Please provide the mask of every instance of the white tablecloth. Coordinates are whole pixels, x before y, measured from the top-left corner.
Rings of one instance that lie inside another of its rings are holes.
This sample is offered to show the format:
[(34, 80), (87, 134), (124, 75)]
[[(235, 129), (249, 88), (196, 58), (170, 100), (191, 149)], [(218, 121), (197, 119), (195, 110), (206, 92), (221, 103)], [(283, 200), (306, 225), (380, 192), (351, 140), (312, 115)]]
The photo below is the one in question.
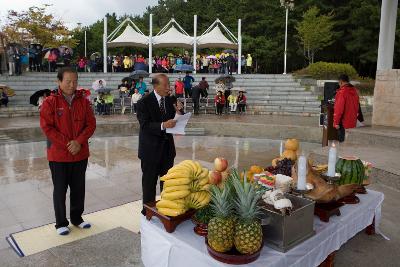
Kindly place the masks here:
[[(361, 200), (359, 204), (351, 205), (346, 205), (340, 208), (341, 212), (341, 216), (332, 216), (329, 223), (324, 223), (315, 216), (314, 225), (315, 235), (287, 252), (283, 253), (273, 250), (265, 245), (259, 258), (254, 262), (245, 266), (276, 267), (297, 266), (301, 267), (308, 266), (317, 266), (326, 259), (329, 254), (337, 250), (351, 238), (371, 224), (375, 215), (375, 224), (377, 233), (381, 215), (381, 205), (384, 199), (384, 195), (379, 192), (368, 190), (368, 194), (358, 196)], [(191, 221), (187, 221), (179, 225), (174, 233), (170, 234), (166, 232), (158, 218), (154, 217), (148, 222), (142, 215), (141, 224), (141, 237), (142, 261), (146, 267), (204, 267), (229, 266), (213, 259), (208, 254), (204, 239), (193, 232), (194, 225)]]

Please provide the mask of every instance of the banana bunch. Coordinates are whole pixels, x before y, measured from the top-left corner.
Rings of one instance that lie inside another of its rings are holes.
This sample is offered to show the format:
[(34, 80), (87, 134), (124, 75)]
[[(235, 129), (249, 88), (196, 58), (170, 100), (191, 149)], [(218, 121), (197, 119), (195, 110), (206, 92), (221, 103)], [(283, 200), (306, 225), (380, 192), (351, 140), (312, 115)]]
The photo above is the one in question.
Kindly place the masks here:
[(326, 172), (328, 169), (328, 165), (326, 164), (319, 164), (321, 165), (317, 165), (312, 167), (316, 172), (321, 174), (322, 173)]
[(193, 208), (197, 209), (207, 205), (210, 200), (210, 196), (208, 192), (209, 185), (208, 182), (208, 177), (209, 171), (207, 168), (203, 168), (199, 162), (190, 160), (184, 160), (170, 169), (165, 175), (159, 179), (164, 182), (163, 190), (161, 193), (161, 200), (157, 202), (156, 206), (159, 212), (168, 216), (177, 216), (183, 214), (189, 209)]

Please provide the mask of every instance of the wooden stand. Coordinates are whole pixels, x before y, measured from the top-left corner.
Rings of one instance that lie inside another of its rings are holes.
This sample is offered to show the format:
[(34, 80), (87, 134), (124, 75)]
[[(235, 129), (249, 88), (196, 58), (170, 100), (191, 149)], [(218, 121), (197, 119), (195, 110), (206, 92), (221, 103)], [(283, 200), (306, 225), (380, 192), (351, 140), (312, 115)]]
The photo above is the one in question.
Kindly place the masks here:
[(361, 186), (360, 187), (360, 188), (356, 190), (356, 193), (359, 194), (367, 194), (367, 191), (364, 185), (363, 185)]
[(146, 211), (146, 219), (150, 221), (153, 216), (158, 217), (163, 224), (165, 229), (168, 233), (170, 233), (174, 232), (177, 226), (184, 221), (188, 220), (189, 219), (194, 215), (195, 211), (196, 210), (190, 210), (183, 214), (175, 217), (170, 217), (159, 213), (155, 205), (156, 203), (157, 202), (153, 202), (145, 204), (144, 203), (144, 207)]
[(202, 236), (207, 236), (208, 234), (208, 224), (206, 224), (198, 222), (193, 218), (192, 217), (192, 221), (195, 225), (194, 229), (193, 229), (196, 234)]
[(360, 200), (354, 193), (350, 195), (339, 200), (337, 201), (344, 204), (357, 204), (361, 201)]
[(323, 132), (322, 142), (322, 146), (328, 146), (328, 140), (338, 140), (337, 130), (333, 126), (334, 106), (333, 104), (329, 103), (321, 103), (321, 105), (322, 113), (326, 114), (326, 121), (324, 121)]
[(339, 208), (345, 204), (338, 202), (332, 202), (330, 203), (316, 203), (315, 205), (314, 214), (319, 217), (321, 221), (325, 222), (329, 222), (330, 217), (334, 215), (339, 216), (341, 215), (340, 210)]

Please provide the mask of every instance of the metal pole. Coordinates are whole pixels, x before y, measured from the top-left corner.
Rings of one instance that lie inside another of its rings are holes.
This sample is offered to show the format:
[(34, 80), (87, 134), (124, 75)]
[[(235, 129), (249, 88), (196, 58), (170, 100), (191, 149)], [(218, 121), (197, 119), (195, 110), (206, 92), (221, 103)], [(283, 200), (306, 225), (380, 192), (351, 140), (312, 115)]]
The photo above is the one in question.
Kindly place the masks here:
[(85, 29), (84, 34), (84, 39), (85, 45), (84, 50), (85, 48), (84, 53), (85, 59), (87, 56), (87, 32)]
[[(87, 32), (85, 29), (84, 34), (84, 46), (85, 44), (84, 51), (84, 56), (86, 61), (87, 59)], [(84, 71), (87, 72), (87, 64), (85, 64), (85, 68)]]
[(103, 69), (104, 73), (107, 73), (107, 36), (107, 16), (105, 16), (104, 19), (104, 25), (103, 42)]
[(287, 6), (285, 9), (286, 9), (286, 16), (285, 33), (285, 41), (284, 58), (284, 70), (283, 74), (286, 74), (287, 58), (287, 36), (288, 20), (288, 14), (289, 10)]
[(241, 61), (242, 51), (242, 46), (241, 29), (241, 19), (239, 19), (238, 22), (238, 69), (237, 73), (240, 74), (241, 74), (241, 67), (242, 59)]
[(152, 60), (153, 62), (152, 57), (152, 27), (153, 29), (152, 22), (152, 14), (150, 14), (149, 17), (149, 54), (148, 52), (149, 56), (149, 63), (148, 61), (149, 68), (149, 72), (151, 75), (152, 71)]
[(193, 48), (193, 69), (194, 69), (193, 73), (196, 74), (196, 70), (197, 48), (197, 15), (194, 15), (194, 31)]

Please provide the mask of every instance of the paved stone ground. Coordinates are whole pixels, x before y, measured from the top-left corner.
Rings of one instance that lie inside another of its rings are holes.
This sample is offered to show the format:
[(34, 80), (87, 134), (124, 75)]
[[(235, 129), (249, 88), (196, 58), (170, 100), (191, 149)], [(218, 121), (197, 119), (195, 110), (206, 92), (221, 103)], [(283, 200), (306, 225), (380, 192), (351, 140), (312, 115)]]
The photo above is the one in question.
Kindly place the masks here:
[(142, 267), (141, 254), (140, 235), (131, 232), (123, 228), (117, 228), (93, 236), (41, 252), (28, 257), (18, 258), (12, 250), (8, 249), (0, 250), (0, 259), (1, 266), (19, 267), (30, 266), (43, 266), (56, 267), (79, 266), (102, 266), (106, 267), (113, 266), (136, 267)]

